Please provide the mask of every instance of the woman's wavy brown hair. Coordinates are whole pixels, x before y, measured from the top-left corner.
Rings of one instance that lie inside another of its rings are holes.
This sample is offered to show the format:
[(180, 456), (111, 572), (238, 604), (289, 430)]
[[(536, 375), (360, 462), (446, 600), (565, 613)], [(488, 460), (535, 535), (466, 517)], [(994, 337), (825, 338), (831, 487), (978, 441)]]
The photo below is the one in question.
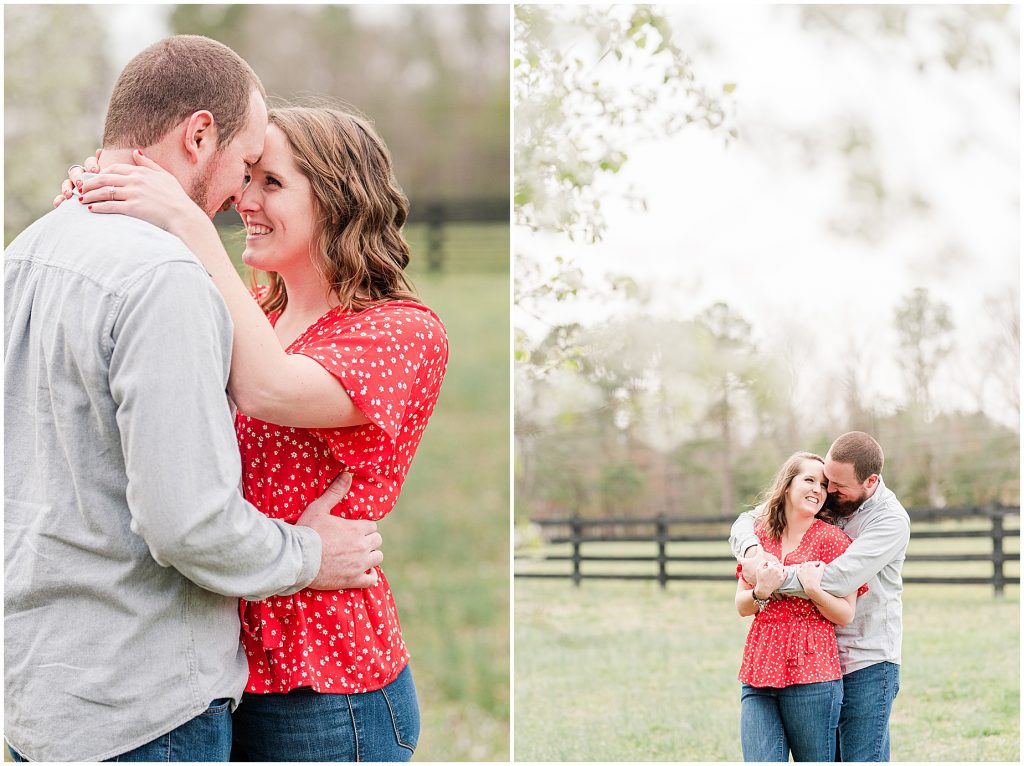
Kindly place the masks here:
[(785, 495), (792, 481), (800, 471), (801, 464), (806, 460), (816, 460), (824, 465), (824, 460), (818, 455), (808, 452), (796, 452), (788, 458), (779, 470), (770, 486), (759, 498), (759, 504), (764, 504), (764, 510), (757, 525), (758, 530), (762, 530), (770, 537), (776, 540), (780, 539), (786, 527), (785, 506)]
[[(279, 128), (287, 138), (297, 164), (310, 183), (318, 215), (318, 241), (311, 260), (343, 308), (358, 311), (391, 299), (419, 300), (404, 271), (410, 260), (410, 248), (401, 231), (408, 215), (408, 199), (395, 181), (389, 151), (368, 120), (352, 112), (334, 108), (297, 106), (271, 109), (268, 121)], [(268, 272), (269, 288), (259, 301), (265, 312), (279, 312), (287, 306), (287, 294), (283, 280), (276, 272)], [(252, 279), (255, 287), (257, 276), (254, 270)]]

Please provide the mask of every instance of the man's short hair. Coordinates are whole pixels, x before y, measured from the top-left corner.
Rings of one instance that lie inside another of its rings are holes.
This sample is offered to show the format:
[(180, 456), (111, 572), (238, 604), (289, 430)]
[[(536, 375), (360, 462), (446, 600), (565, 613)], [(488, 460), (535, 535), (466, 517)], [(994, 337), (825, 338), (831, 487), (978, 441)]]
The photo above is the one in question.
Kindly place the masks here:
[(828, 455), (832, 460), (853, 465), (858, 481), (864, 482), (873, 474), (881, 475), (884, 462), (884, 457), (882, 449), (876, 440), (868, 434), (860, 431), (852, 431), (844, 434), (837, 438), (829, 449)]
[(103, 141), (105, 148), (132, 148), (149, 146), (159, 141), (176, 125), (197, 111), (210, 110), (218, 127), (218, 148), (226, 146), (243, 126), (248, 118), (252, 91), (257, 90), (265, 98), (264, 87), (249, 65), (229, 47), (207, 37), (191, 35), (179, 35), (166, 38), (148, 47), (132, 59), (121, 73), (114, 87), (107, 112)]

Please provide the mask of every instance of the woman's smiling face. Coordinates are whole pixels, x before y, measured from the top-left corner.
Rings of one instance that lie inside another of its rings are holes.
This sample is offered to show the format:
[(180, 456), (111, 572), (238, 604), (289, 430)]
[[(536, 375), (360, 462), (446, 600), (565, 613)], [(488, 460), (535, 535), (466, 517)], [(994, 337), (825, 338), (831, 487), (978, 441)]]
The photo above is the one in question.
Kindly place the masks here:
[(319, 216), (310, 184), (296, 162), (287, 138), (279, 128), (272, 124), (267, 129), (263, 153), (259, 161), (249, 171), (250, 179), (236, 207), (246, 226), (246, 247), (241, 259), (250, 267), (287, 274), (312, 267), (311, 255), (317, 239), (316, 220)]
[(805, 459), (790, 484), (786, 491), (786, 506), (803, 515), (813, 516), (819, 512), (827, 496), (827, 483), (824, 475), (823, 464), (817, 460)]

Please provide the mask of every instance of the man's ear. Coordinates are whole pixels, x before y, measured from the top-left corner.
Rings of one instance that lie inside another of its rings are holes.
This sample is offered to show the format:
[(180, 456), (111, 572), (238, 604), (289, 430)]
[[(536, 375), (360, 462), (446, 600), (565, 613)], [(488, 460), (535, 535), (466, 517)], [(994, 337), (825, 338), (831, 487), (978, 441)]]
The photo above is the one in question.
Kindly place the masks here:
[(880, 477), (876, 474), (871, 474), (865, 483), (865, 488), (870, 490), (874, 488), (877, 484)]
[(212, 114), (207, 110), (202, 110), (194, 113), (188, 118), (183, 136), (184, 148), (186, 153), (193, 164), (198, 164), (204, 154), (215, 151), (217, 136), (217, 126)]

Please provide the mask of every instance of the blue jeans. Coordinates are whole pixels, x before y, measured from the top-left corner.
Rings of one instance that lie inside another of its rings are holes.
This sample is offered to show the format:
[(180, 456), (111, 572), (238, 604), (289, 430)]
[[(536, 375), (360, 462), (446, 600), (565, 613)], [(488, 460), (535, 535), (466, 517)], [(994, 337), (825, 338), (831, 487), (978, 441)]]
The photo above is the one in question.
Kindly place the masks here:
[(899, 665), (891, 662), (882, 662), (845, 675), (843, 680), (844, 696), (839, 723), (839, 749), (836, 760), (871, 762), (889, 761), (890, 751), (889, 718), (894, 700), (899, 690)]
[(741, 686), (741, 741), (744, 761), (764, 761), (787, 762), (791, 750), (795, 761), (832, 762), (836, 752), (836, 730), (843, 701), (843, 681), (836, 680), (823, 682), (794, 685), (782, 688)]
[(233, 715), (234, 739), (231, 761), (410, 761), (416, 746), (420, 730), (419, 708), (411, 670), (408, 665), (393, 682), (379, 690), (356, 694), (319, 693), (305, 686), (286, 694), (246, 694)]
[[(231, 699), (220, 699), (214, 701), (206, 711), (169, 732), (139, 747), (107, 760), (111, 762), (166, 762), (170, 761), (187, 762), (225, 762), (231, 753), (232, 727), (230, 709)], [(8, 745), (13, 761), (24, 762), (28, 760)]]

